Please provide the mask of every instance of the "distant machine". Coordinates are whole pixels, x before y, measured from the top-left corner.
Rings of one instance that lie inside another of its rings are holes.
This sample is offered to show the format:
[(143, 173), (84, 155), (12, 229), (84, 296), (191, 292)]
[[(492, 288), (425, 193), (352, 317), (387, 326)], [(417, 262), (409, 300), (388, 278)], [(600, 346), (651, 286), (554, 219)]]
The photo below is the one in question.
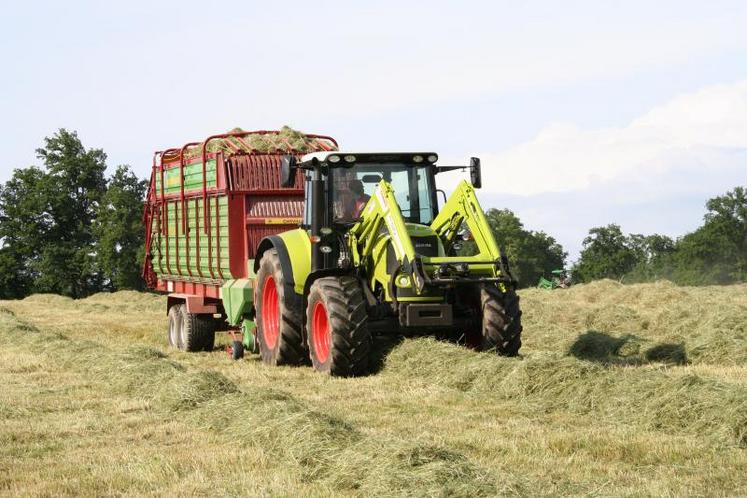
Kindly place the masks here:
[(551, 275), (550, 280), (544, 277), (540, 277), (537, 287), (541, 289), (553, 290), (554, 289), (564, 289), (571, 286), (571, 277), (568, 271), (564, 269), (551, 270)]

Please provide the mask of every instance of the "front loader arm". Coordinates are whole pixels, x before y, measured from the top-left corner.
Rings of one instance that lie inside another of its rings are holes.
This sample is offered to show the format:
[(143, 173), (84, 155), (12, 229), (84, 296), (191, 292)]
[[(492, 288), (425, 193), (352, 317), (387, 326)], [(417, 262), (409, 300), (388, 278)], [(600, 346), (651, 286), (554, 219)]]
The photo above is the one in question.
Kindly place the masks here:
[(404, 219), (394, 196), (394, 190), (388, 182), (382, 180), (375, 190), (374, 194), (364, 207), (361, 213), (360, 221), (351, 228), (350, 234), (355, 237), (357, 245), (359, 249), (358, 254), (359, 260), (370, 256), (378, 239), (380, 229), (382, 224), (386, 226), (392, 242), (397, 260), (401, 263), (406, 260), (412, 261), (416, 255), (415, 250), (407, 230)]
[(432, 228), (447, 246), (452, 244), (461, 226), (465, 221), (473, 237), (480, 255), (485, 256), (492, 261), (498, 261), (501, 257), (500, 251), (483, 211), (475, 194), (473, 187), (463, 179), (431, 224)]
[(426, 283), (422, 268), (398, 204), (394, 196), (392, 185), (382, 179), (378, 185), (372, 197), (363, 208), (360, 219), (350, 230), (350, 240), (354, 263), (359, 265), (361, 261), (371, 256), (373, 249), (380, 237), (380, 231), (382, 224), (387, 228), (397, 261), (403, 270), (411, 276), (416, 285), (416, 290), (419, 295)]

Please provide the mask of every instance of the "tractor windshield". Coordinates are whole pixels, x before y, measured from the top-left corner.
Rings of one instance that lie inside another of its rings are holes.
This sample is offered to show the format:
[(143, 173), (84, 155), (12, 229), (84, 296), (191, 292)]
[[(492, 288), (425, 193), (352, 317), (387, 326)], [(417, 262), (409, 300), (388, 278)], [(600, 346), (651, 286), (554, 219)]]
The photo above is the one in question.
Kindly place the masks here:
[(406, 221), (421, 224), (430, 224), (434, 215), (431, 175), (432, 171), (430, 166), (415, 166), (398, 163), (361, 163), (349, 168), (336, 168), (332, 170), (333, 180), (333, 200), (334, 218), (336, 222), (355, 222), (360, 216), (363, 208), (373, 194), (380, 181), (385, 180), (391, 184), (399, 207)]

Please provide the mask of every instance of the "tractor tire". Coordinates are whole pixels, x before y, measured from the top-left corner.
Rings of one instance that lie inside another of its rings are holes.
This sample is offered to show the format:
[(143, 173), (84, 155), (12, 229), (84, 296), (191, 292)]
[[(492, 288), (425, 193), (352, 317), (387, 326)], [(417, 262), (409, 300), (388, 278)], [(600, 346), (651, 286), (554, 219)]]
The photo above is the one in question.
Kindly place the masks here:
[(176, 349), (181, 349), (180, 343), (181, 339), (182, 315), (181, 316), (179, 304), (168, 309), (168, 326), (167, 337), (169, 346)]
[(309, 294), (306, 316), (310, 357), (315, 370), (329, 375), (344, 377), (363, 375), (367, 373), (372, 344), (372, 339), (368, 326), (368, 318), (365, 297), (358, 281), (355, 277), (343, 276), (319, 278), (312, 284)]
[(177, 306), (181, 317), (180, 350), (193, 352), (204, 351), (211, 334), (214, 336), (214, 321), (213, 316), (188, 313), (186, 305), (182, 304)]
[(258, 287), (255, 295), (257, 340), (259, 344), (259, 351), (263, 362), (269, 365), (299, 365), (305, 362), (308, 356), (302, 339), (302, 327), (303, 319), (302, 298), (294, 293), (288, 296), (285, 295), (285, 280), (278, 255), (276, 250), (271, 249), (263, 253), (257, 277)]
[(521, 338), (522, 327), (521, 322), (521, 311), (519, 305), (519, 298), (514, 289), (508, 289), (505, 293), (492, 286), (483, 286), (480, 291), (480, 302), (482, 314), (482, 341), (481, 350), (486, 351), (494, 350), (502, 356), (517, 356), (522, 343)]

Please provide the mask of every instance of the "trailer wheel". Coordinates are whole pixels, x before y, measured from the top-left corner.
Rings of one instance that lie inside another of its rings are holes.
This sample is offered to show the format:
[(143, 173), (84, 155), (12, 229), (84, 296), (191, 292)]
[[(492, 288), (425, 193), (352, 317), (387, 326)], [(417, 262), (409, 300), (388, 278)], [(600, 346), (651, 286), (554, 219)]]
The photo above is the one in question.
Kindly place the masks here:
[(302, 299), (293, 292), (287, 296), (285, 292), (285, 280), (279, 258), (276, 250), (271, 249), (263, 253), (257, 277), (258, 285), (255, 298), (257, 338), (261, 357), (264, 363), (271, 365), (299, 365), (308, 357), (302, 339), (302, 324), (303, 320)]
[(168, 315), (168, 331), (167, 333), (169, 346), (173, 348), (180, 349), (182, 317), (180, 310), (180, 305), (176, 305), (169, 308)]
[(502, 293), (498, 288), (491, 286), (483, 286), (480, 292), (480, 301), (482, 313), (482, 342), (481, 349), (485, 351), (494, 350), (499, 354), (505, 356), (516, 356), (521, 346), (521, 334), (522, 330), (521, 319), (521, 311), (519, 305), (519, 297), (512, 288)]
[(205, 350), (208, 341), (212, 333), (214, 340), (214, 321), (212, 316), (188, 313), (185, 304), (179, 304), (181, 319), (180, 349), (186, 351), (193, 352)]
[(368, 318), (365, 300), (359, 282), (352, 276), (320, 278), (313, 283), (310, 290), (306, 315), (310, 356), (315, 370), (335, 376), (353, 376), (367, 374), (371, 347), (371, 336), (368, 326)]
[(233, 360), (238, 360), (244, 357), (244, 347), (242, 341), (232, 341), (231, 354)]
[(203, 336), (202, 346), (202, 350), (206, 352), (210, 352), (214, 350), (215, 344), (215, 339), (216, 329), (218, 326), (217, 320), (211, 317), (206, 317), (206, 320), (202, 323), (204, 327)]

